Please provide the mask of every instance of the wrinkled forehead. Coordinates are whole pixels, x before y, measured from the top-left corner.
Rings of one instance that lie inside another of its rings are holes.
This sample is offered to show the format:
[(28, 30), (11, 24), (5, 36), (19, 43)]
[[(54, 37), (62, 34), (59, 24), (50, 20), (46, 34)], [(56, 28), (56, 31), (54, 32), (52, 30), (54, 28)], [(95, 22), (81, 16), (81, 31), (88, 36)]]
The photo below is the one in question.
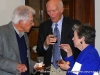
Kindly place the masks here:
[(53, 7), (57, 7), (58, 6), (58, 2), (51, 0), (47, 2), (46, 7), (46, 8)]

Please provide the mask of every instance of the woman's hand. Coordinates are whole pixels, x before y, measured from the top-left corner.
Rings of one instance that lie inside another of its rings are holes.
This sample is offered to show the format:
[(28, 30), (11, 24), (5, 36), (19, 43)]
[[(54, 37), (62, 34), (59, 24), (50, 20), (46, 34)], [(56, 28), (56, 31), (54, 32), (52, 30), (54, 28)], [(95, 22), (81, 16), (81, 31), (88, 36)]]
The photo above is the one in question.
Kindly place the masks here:
[(58, 65), (61, 69), (66, 70), (67, 70), (71, 67), (68, 65), (70, 65), (69, 61), (65, 62), (65, 61), (61, 59), (62, 60), (58, 61)]
[(67, 57), (73, 56), (72, 55), (72, 50), (69, 44), (61, 44), (60, 47), (62, 49), (67, 53)]

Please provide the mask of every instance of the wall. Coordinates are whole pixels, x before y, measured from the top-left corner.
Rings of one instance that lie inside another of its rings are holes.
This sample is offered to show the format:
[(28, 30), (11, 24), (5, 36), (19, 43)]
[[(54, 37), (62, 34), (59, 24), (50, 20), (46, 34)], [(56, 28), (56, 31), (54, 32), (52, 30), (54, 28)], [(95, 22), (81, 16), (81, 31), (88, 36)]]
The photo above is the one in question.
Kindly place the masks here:
[(100, 0), (95, 0), (95, 23), (96, 35), (95, 46), (99, 52), (100, 55), (100, 7), (99, 9), (100, 5)]
[[(25, 5), (25, 0), (0, 0), (0, 26), (8, 23), (11, 19), (12, 13), (17, 6), (21, 5)], [(99, 44), (100, 40), (100, 36), (99, 31), (100, 33), (100, 27), (99, 29), (100, 25), (100, 7), (99, 9), (100, 5), (100, 0), (95, 0), (95, 23), (96, 35), (95, 46), (99, 52), (100, 55), (100, 42)]]
[(0, 0), (0, 26), (6, 24), (10, 22), (8, 21), (11, 21), (12, 14), (15, 8), (20, 5), (25, 5), (25, 0)]
[(44, 13), (43, 15), (44, 11), (43, 12), (44, 8), (44, 0), (29, 0), (29, 4), (28, 5), (35, 9), (36, 13), (34, 17), (34, 22), (35, 26), (37, 26), (38, 27), (40, 23), (44, 21), (43, 17), (44, 19)]

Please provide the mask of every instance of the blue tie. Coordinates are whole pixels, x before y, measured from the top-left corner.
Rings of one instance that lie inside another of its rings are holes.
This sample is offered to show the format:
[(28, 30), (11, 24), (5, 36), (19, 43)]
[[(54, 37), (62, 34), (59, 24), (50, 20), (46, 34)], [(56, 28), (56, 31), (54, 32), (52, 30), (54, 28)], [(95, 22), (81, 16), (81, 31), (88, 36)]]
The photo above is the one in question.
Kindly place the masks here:
[(60, 33), (57, 26), (59, 25), (57, 24), (55, 24), (54, 32), (54, 36), (58, 37), (57, 38), (57, 43), (54, 44), (53, 49), (53, 66), (57, 69), (58, 68), (57, 61), (60, 60), (60, 46), (59, 48), (60, 42)]

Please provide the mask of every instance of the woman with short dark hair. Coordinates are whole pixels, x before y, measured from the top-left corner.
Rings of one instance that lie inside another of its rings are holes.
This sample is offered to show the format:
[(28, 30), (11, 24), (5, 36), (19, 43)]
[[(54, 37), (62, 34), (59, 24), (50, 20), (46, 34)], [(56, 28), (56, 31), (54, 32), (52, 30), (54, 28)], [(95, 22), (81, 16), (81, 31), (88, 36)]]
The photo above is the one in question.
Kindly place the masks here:
[[(67, 52), (67, 57), (65, 57), (65, 59), (66, 60), (61, 62), (63, 62), (63, 64), (58, 64), (60, 67), (61, 68), (65, 70), (67, 70), (67, 75), (98, 75), (98, 73), (100, 69), (100, 57), (97, 51), (93, 45), (95, 38), (95, 29), (90, 26), (91, 25), (85, 24), (87, 25), (74, 25), (73, 28), (74, 32), (74, 36), (72, 40), (73, 40), (74, 44), (74, 46), (80, 50), (81, 51), (79, 55), (76, 60), (77, 61), (74, 61), (71, 47), (67, 44), (61, 44), (60, 46), (63, 50)], [(66, 61), (68, 62), (69, 60), (70, 64), (66, 64), (66, 62), (65, 61)]]

